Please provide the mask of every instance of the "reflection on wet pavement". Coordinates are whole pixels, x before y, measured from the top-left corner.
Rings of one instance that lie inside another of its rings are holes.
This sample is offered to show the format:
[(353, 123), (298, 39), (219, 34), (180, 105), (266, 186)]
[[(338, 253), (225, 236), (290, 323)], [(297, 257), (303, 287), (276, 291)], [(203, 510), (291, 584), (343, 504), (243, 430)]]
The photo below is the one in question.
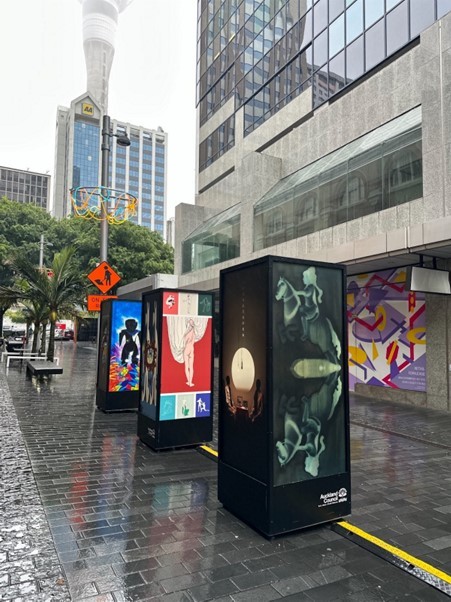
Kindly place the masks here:
[[(324, 526), (268, 541), (221, 508), (216, 495), (216, 464), (193, 449), (154, 453), (136, 438), (136, 413), (104, 414), (95, 409), (95, 347), (63, 341), (57, 348), (65, 373), (41, 382), (29, 379), (19, 365), (9, 370), (8, 380), (35, 477), (73, 600), (92, 600), (114, 602), (157, 599), (172, 601), (234, 600), (238, 601), (287, 599), (298, 600), (393, 600), (408, 595), (410, 600), (441, 600), (447, 597), (359, 547)], [(451, 573), (451, 522), (450, 458), (448, 450), (372, 428), (352, 425), (353, 509), (352, 523)], [(359, 422), (400, 428), (401, 412), (356, 399), (352, 410)], [(406, 407), (410, 431), (422, 433), (418, 412)]]

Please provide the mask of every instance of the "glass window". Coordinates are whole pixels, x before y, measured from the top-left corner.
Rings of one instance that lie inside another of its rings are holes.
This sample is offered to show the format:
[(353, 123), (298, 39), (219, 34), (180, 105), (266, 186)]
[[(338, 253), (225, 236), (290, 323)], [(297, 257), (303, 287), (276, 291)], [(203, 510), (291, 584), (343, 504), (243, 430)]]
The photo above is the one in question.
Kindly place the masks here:
[(451, 0), (437, 0), (437, 18), (439, 19), (441, 18), (450, 11), (451, 11)]
[(363, 32), (363, 0), (358, 0), (348, 8), (346, 12), (346, 41), (348, 44), (351, 42)]
[(366, 65), (366, 69), (367, 71), (382, 61), (385, 57), (385, 41), (384, 20), (382, 20), (365, 32)]
[(327, 60), (328, 56), (327, 45), (327, 29), (319, 36), (314, 40), (314, 49), (313, 47), (314, 54), (313, 59), (315, 68), (322, 66)]
[(240, 256), (240, 223), (239, 206), (235, 206), (214, 217), (203, 224), (188, 237), (182, 244), (182, 272), (185, 273), (204, 268)]
[(402, 0), (386, 0), (386, 8), (387, 12), (389, 11), (401, 1)]
[(329, 22), (335, 21), (333, 20), (344, 11), (344, 0), (329, 0)]
[(344, 15), (342, 15), (332, 23), (329, 27), (329, 57), (335, 56), (339, 51), (343, 49), (344, 45)]
[(332, 60), (329, 63), (329, 79), (328, 83), (329, 87), (329, 94), (332, 95), (336, 93), (344, 87), (345, 83), (345, 66), (344, 51), (339, 54)]
[(302, 19), (300, 23), (300, 49), (304, 48), (311, 43), (312, 39), (312, 9)]
[(313, 11), (314, 15), (314, 36), (318, 35), (327, 25), (328, 21), (328, 0), (319, 0), (314, 6)]
[(413, 38), (418, 35), (434, 22), (435, 16), (435, 4), (434, 0), (410, 0), (410, 20), (411, 32), (410, 37)]
[(408, 42), (408, 24), (407, 1), (404, 0), (401, 4), (389, 13), (386, 18), (387, 26), (387, 55), (391, 54)]
[(365, 28), (368, 29), (372, 25), (384, 15), (384, 0), (365, 0)]
[(328, 92), (328, 74), (327, 65), (326, 65), (316, 72), (316, 73), (313, 77), (313, 106), (315, 107), (326, 101), (329, 97)]
[(346, 83), (349, 84), (359, 77), (364, 73), (364, 58), (363, 35), (346, 48)]

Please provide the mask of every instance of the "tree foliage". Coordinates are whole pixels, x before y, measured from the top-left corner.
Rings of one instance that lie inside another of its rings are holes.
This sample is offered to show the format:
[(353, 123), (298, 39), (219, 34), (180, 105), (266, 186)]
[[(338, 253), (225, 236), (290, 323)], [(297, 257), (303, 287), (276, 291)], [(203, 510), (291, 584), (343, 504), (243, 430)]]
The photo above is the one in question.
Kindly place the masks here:
[[(10, 287), (0, 286), (0, 295), (13, 301), (22, 301), (30, 311), (30, 318), (35, 321), (35, 325), (48, 317), (50, 324), (50, 335), (47, 353), (47, 359), (52, 362), (54, 358), (54, 342), (56, 321), (67, 311), (80, 303), (85, 291), (86, 285), (81, 276), (74, 260), (75, 249), (71, 247), (66, 247), (59, 252), (55, 253), (51, 264), (52, 276), (50, 277), (30, 260), (24, 252), (15, 252), (9, 262), (16, 275), (14, 284)], [(38, 319), (38, 312), (42, 313)]]
[[(12, 201), (2, 198), (0, 204), (0, 284), (7, 286), (12, 283), (12, 274), (10, 268), (3, 263), (15, 250), (21, 250), (26, 253), (30, 261), (38, 265), (39, 259), (40, 237), (44, 235), (46, 243), (45, 247), (44, 262), (48, 266), (54, 254), (69, 246), (75, 247), (74, 261), (82, 275), (86, 275), (100, 262), (100, 226), (99, 222), (72, 217), (65, 219), (57, 220), (41, 209), (31, 205)], [(128, 222), (119, 226), (109, 226), (109, 246), (108, 261), (122, 278), (121, 284), (126, 284), (156, 273), (173, 273), (173, 249), (165, 243), (159, 234), (143, 227)]]

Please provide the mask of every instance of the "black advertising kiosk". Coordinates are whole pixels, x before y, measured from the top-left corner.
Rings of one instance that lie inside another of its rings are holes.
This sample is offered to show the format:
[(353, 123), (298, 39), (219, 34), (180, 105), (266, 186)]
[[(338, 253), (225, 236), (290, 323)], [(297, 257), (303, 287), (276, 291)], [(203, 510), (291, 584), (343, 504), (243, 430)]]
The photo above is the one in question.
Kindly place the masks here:
[(137, 410), (139, 397), (140, 345), (141, 331), (141, 301), (109, 300), (104, 301), (101, 305), (101, 309), (97, 377), (96, 402), (98, 408), (106, 412), (114, 411)]
[(221, 271), (220, 282), (221, 347), (219, 393), (219, 441), (218, 496), (224, 507), (268, 537), (337, 519), (351, 513), (350, 493), (349, 420), (347, 374), (347, 352), (345, 312), (345, 268), (339, 265), (272, 257), (265, 257)]
[(157, 289), (143, 296), (142, 305), (143, 341), (142, 369), (140, 381), (140, 396), (138, 420), (138, 435), (142, 441), (155, 450), (194, 445), (212, 440), (213, 329), (213, 294), (190, 291)]

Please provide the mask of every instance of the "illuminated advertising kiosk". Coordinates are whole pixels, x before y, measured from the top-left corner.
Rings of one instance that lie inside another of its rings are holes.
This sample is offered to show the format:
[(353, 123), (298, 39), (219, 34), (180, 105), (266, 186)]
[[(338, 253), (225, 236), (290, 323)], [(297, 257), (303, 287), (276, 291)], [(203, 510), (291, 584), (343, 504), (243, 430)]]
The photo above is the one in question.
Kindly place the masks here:
[(142, 367), (140, 382), (138, 425), (138, 437), (154, 450), (200, 444), (212, 440), (213, 332), (213, 317), (214, 299), (212, 294), (182, 290), (158, 289), (144, 295), (142, 301), (143, 344)]
[(220, 337), (218, 497), (226, 509), (268, 537), (334, 520), (350, 514), (350, 473), (345, 286), (345, 268), (340, 265), (269, 256), (222, 270), (220, 277)]
[(141, 301), (107, 299), (101, 305), (97, 377), (96, 402), (98, 408), (106, 412), (115, 411), (134, 410), (138, 408), (141, 343)]

